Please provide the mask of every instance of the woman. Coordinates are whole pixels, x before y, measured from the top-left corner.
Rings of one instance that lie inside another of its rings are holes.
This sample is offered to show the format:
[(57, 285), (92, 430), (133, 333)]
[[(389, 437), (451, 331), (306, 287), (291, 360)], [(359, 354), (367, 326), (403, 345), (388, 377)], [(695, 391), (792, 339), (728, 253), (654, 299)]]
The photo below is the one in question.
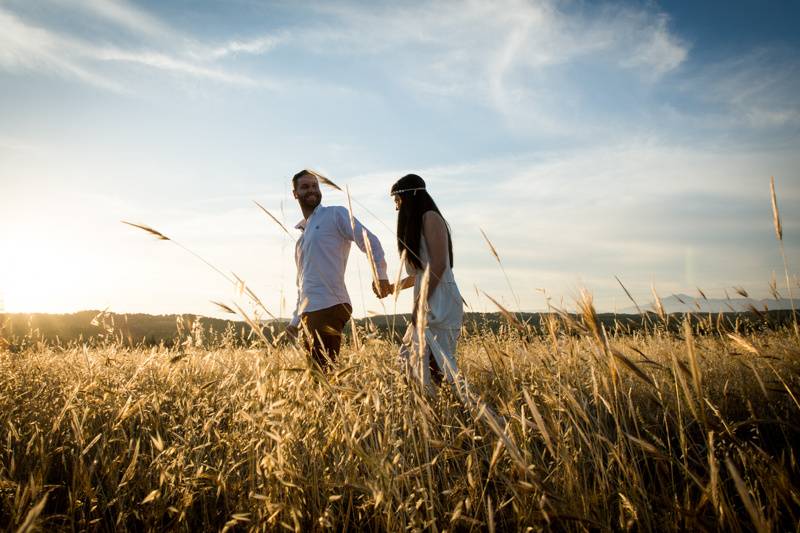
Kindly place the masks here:
[(409, 174), (397, 181), (391, 188), (398, 214), (397, 233), (397, 243), (401, 258), (405, 257), (405, 267), (409, 276), (399, 282), (399, 291), (414, 286), (414, 305), (411, 324), (406, 333), (401, 353), (409, 363), (414, 374), (426, 388), (431, 384), (431, 375), (438, 385), (444, 377), (454, 384), (458, 370), (455, 359), (456, 347), (463, 319), (463, 301), (452, 272), (453, 260), (453, 249), (449, 228), (440, 211), (426, 189), (424, 180), (416, 174)]

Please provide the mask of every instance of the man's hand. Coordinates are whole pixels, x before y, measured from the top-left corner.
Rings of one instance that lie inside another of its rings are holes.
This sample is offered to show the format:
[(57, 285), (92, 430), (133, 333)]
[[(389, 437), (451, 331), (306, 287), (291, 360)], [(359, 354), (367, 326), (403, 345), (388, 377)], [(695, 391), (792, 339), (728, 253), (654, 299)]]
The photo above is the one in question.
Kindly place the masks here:
[(373, 291), (377, 297), (381, 299), (393, 293), (394, 290), (392, 284), (386, 279), (381, 279), (378, 286), (373, 280), (372, 287)]
[(377, 284), (373, 281), (372, 285), (372, 289), (375, 295), (380, 299), (384, 298), (393, 292), (393, 288), (389, 281), (385, 279), (380, 279)]
[(285, 330), (286, 336), (292, 341), (296, 340), (299, 332), (298, 327), (293, 325), (287, 325), (286, 329)]

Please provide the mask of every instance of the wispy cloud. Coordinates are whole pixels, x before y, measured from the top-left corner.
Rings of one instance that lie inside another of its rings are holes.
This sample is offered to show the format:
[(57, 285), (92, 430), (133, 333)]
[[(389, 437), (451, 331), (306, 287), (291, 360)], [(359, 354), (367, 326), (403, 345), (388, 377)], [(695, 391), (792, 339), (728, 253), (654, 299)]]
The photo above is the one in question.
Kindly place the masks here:
[(181, 74), (199, 78), (203, 78), (224, 83), (249, 87), (276, 88), (275, 84), (266, 80), (259, 80), (249, 76), (232, 73), (216, 68), (211, 68), (180, 59), (159, 52), (141, 52), (129, 51), (111, 48), (97, 48), (91, 50), (91, 57), (104, 61), (123, 62), (134, 63), (176, 74)]
[(585, 64), (607, 76), (625, 77), (631, 84), (654, 83), (679, 68), (688, 56), (689, 46), (670, 31), (669, 18), (654, 9), (619, 6), (601, 7), (581, 4), (567, 5), (547, 0), (532, 1), (514, 0), (487, 2), (475, 0), (368, 5), (351, 3), (322, 4), (315, 7), (320, 19), (296, 39), (317, 54), (360, 56), (370, 58), (380, 54), (384, 75), (427, 97), (455, 98), (494, 109), (506, 117), (511, 128), (546, 131), (550, 134), (570, 133), (587, 128), (585, 117), (578, 118), (591, 85), (579, 66)]
[[(59, 30), (27, 22), (11, 12), (0, 8), (0, 68), (13, 72), (22, 70), (53, 74), (83, 82), (99, 88), (126, 94), (132, 93), (132, 88), (119, 81), (119, 73), (102, 65), (111, 64), (137, 64), (174, 75), (194, 77), (237, 86), (276, 89), (278, 85), (266, 78), (232, 72), (218, 66), (208, 66), (207, 60), (221, 58), (234, 53), (263, 53), (273, 44), (265, 38), (248, 41), (233, 41), (221, 47), (213, 47), (185, 38), (157, 19), (122, 2), (93, 0), (76, 6), (85, 12), (140, 35), (141, 44), (112, 46), (105, 40), (74, 36)], [(151, 48), (153, 42), (158, 42), (161, 48)], [(73, 4), (59, 0), (58, 4)], [(152, 36), (158, 36), (160, 40), (153, 41)]]
[(79, 1), (67, 0), (53, 0), (55, 3), (71, 10), (77, 9), (93, 17), (101, 19), (132, 32), (152, 38), (158, 38), (173, 41), (180, 36), (179, 32), (152, 15), (122, 0), (83, 0)]
[(96, 72), (82, 64), (79, 58), (85, 55), (88, 47), (79, 41), (67, 38), (38, 27), (26, 24), (13, 15), (0, 9), (0, 68), (12, 71), (41, 71), (79, 80), (94, 86), (120, 93), (126, 92), (123, 86), (107, 76)]
[(622, 36), (617, 41), (622, 47), (618, 50), (620, 65), (627, 68), (639, 69), (643, 77), (651, 81), (656, 81), (664, 75), (677, 68), (686, 61), (689, 53), (689, 46), (669, 30), (669, 19), (666, 15), (658, 13), (654, 15), (631, 11), (623, 11), (614, 15), (615, 22), (613, 26), (616, 31), (622, 32)]
[(215, 60), (227, 57), (233, 55), (246, 54), (261, 55), (274, 49), (284, 41), (283, 37), (278, 35), (266, 35), (258, 37), (244, 40), (235, 39), (216, 47), (206, 50), (204, 54), (196, 54), (202, 58), (206, 58)]
[(706, 67), (700, 72), (689, 78), (684, 86), (684, 91), (696, 93), (703, 103), (720, 106), (718, 119), (731, 127), (737, 123), (759, 128), (780, 127), (800, 124), (800, 64), (794, 51), (777, 48), (760, 48), (738, 57), (728, 59)]
[[(430, 191), (453, 229), (458, 280), (468, 287), (475, 283), (502, 296), (507, 291), (478, 230), (486, 230), (499, 250), (514, 285), (520, 289), (523, 308), (539, 305), (532, 287), (546, 287), (554, 294), (568, 296), (582, 281), (595, 291), (602, 308), (610, 309), (619, 289), (613, 276), (620, 275), (647, 302), (651, 280), (666, 290), (691, 291), (697, 284), (709, 289), (732, 284), (745, 284), (759, 294), (766, 294), (767, 280), (780, 259), (774, 252), (768, 194), (770, 172), (781, 177), (781, 193), (784, 206), (800, 202), (800, 189), (794, 177), (800, 156), (787, 150), (710, 151), (700, 147), (676, 146), (644, 139), (626, 144), (602, 144), (590, 149), (573, 149), (468, 162), (452, 166), (413, 169), (426, 179)], [(351, 180), (351, 193), (381, 218), (377, 220), (363, 210), (366, 222), (378, 227), (380, 237), (391, 239), (392, 218), (385, 189), (404, 172), (400, 171), (359, 176)], [(785, 210), (787, 223), (798, 226), (800, 220), (797, 213)], [(795, 238), (790, 253), (793, 258), (800, 250)]]

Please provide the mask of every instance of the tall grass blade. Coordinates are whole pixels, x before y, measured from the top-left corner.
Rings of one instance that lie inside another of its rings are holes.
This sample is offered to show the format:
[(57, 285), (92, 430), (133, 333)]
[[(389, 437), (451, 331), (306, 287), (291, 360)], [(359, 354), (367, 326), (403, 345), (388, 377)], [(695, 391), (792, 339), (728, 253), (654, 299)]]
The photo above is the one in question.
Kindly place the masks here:
[(160, 232), (148, 226), (134, 223), (125, 221), (120, 221), (124, 224), (141, 229), (150, 234), (156, 237), (157, 239), (169, 241), (171, 239)]
[(240, 294), (246, 294), (250, 298), (252, 302), (264, 311), (269, 317), (273, 319), (277, 319), (277, 317), (270, 312), (266, 307), (261, 300), (247, 284), (240, 278), (234, 273), (232, 274), (236, 281), (237, 288)]
[(237, 314), (236, 311), (227, 305), (223, 303), (215, 301), (211, 301), (211, 303), (215, 305), (225, 312), (231, 314)]
[(367, 229), (362, 229), (362, 235), (363, 241), (365, 246), (372, 276), (373, 283), (375, 287), (379, 287), (380, 283), (379, 277), (371, 243), (368, 237)]
[(776, 273), (773, 270), (769, 285), (769, 290), (770, 294), (775, 300), (779, 301), (781, 298), (777, 285)]
[(37, 520), (45, 508), (49, 494), (49, 493), (43, 496), (36, 505), (33, 506), (26, 515), (24, 521), (16, 531), (16, 533), (31, 533), (40, 529), (36, 525)]
[(798, 322), (789, 275), (789, 268), (782, 238), (783, 234), (778, 208), (773, 175), (770, 182), (770, 189), (773, 214), (773, 222), (777, 239), (778, 239), (780, 250), (784, 266), (786, 280), (786, 284), (791, 306), (792, 314), (792, 323), (796, 338), (800, 341), (800, 329), (798, 326)]
[(548, 431), (543, 418), (539, 410), (528, 394), (527, 390), (523, 389), (523, 397), (534, 419), (536, 426), (545, 442), (547, 448), (553, 458), (556, 458), (555, 448), (549, 431)]
[(253, 200), (256, 206), (258, 206), (270, 219), (276, 223), (285, 234), (291, 238), (292, 236), (288, 230), (281, 221), (271, 213), (257, 201)]
[(484, 291), (481, 291), (499, 310), (502, 316), (513, 326), (521, 331), (525, 331), (525, 327), (522, 323), (517, 317)]
[(343, 190), (331, 180), (323, 175), (313, 170), (307, 169), (309, 173), (315, 176), (319, 181), (319, 182), (323, 184), (339, 191)]
[(772, 176), (770, 180), (770, 195), (772, 208), (773, 218), (773, 223), (776, 236), (778, 241), (782, 241), (782, 237), (783, 233), (777, 201), (775, 186), (774, 176)]
[(669, 324), (668, 323), (668, 317), (663, 306), (662, 301), (655, 288), (655, 284), (651, 284), (651, 289), (654, 299), (654, 304), (657, 313), (665, 325)]
[(355, 230), (355, 220), (353, 215), (352, 200), (349, 188), (349, 186), (346, 186), (346, 193), (348, 204), (348, 212), (349, 220), (351, 228), (351, 231), (354, 241), (356, 237)]
[(520, 308), (519, 300), (515, 292), (508, 276), (506, 272), (503, 264), (495, 247), (486, 234), (483, 229), (479, 228), (482, 235), (489, 248), (492, 255), (493, 255), (501, 269), (507, 285), (513, 297), (515, 302), (518, 309)]
[(497, 251), (493, 244), (488, 237), (485, 232), (482, 228), (479, 228), (482, 235), (489, 248), (491, 253), (497, 261), (499, 263), (501, 263), (498, 252)]
[(760, 355), (758, 349), (745, 339), (739, 335), (734, 333), (727, 333), (727, 336), (743, 349), (748, 352), (756, 355)]
[(143, 230), (158, 238), (160, 240), (164, 240), (172, 242), (201, 261), (223, 277), (229, 282), (235, 285), (235, 281), (229, 276), (222, 271), (207, 260), (182, 244), (166, 236), (160, 232), (148, 226), (121, 221), (123, 223)]
[(756, 529), (760, 533), (766, 533), (771, 530), (766, 523), (760, 511), (756, 506), (739, 472), (729, 458), (725, 459), (726, 466), (730, 474), (734, 481), (735, 488), (741, 499)]

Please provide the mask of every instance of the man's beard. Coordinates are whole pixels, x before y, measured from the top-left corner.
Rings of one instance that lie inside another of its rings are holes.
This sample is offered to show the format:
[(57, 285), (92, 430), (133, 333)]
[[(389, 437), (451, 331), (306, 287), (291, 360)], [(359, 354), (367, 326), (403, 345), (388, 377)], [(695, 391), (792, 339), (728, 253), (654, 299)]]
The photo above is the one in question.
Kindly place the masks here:
[(308, 208), (313, 209), (317, 207), (321, 202), (321, 194), (310, 194), (309, 195), (305, 195), (300, 198), (300, 202), (302, 206)]

